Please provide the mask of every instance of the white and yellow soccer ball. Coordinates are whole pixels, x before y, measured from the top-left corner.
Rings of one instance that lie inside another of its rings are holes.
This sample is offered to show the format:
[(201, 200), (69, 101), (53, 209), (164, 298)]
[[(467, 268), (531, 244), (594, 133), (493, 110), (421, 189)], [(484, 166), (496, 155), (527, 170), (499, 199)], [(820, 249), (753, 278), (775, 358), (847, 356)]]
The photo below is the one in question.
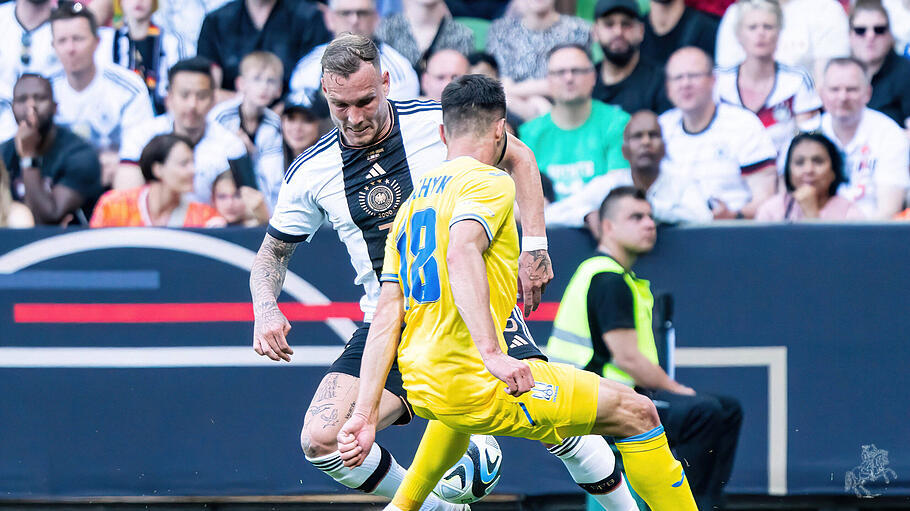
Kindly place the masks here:
[(483, 498), (493, 490), (499, 481), (501, 474), (502, 454), (500, 446), (494, 437), (487, 435), (472, 435), (467, 451), (458, 462), (446, 471), (436, 489), (437, 495), (445, 501), (456, 504), (471, 504)]

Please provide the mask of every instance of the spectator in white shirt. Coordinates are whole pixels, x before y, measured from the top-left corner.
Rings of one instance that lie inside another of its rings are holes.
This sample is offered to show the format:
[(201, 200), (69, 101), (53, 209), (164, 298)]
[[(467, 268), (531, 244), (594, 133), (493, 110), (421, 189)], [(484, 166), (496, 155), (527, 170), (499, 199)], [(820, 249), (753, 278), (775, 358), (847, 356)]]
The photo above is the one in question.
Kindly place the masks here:
[(836, 144), (845, 155), (847, 183), (840, 187), (839, 193), (860, 207), (868, 219), (888, 219), (902, 209), (905, 194), (910, 186), (910, 144), (901, 127), (884, 114), (866, 107), (871, 97), (871, 80), (863, 63), (853, 57), (833, 59), (824, 71), (821, 95), (826, 112), (821, 121), (823, 133)]
[(264, 194), (270, 210), (276, 204), (280, 187), (283, 180), (285, 167), (284, 163), (280, 116), (268, 107), (280, 97), (283, 80), (283, 64), (277, 56), (269, 52), (255, 51), (244, 57), (239, 67), (240, 73), (236, 81), (236, 86), (239, 96), (220, 103), (213, 108), (209, 115), (210, 120), (214, 120), (229, 131), (238, 135), (245, 145), (252, 160), (257, 179), (259, 190)]
[(653, 209), (654, 217), (657, 222), (670, 224), (711, 222), (713, 216), (707, 205), (707, 201), (694, 183), (662, 170), (667, 163), (664, 158), (666, 151), (657, 115), (651, 111), (643, 110), (632, 115), (624, 129), (622, 152), (630, 165), (630, 169), (615, 169), (588, 182), (582, 190), (564, 200), (550, 204), (544, 209), (547, 226), (581, 227), (584, 223), (598, 238), (599, 219), (597, 214), (600, 204), (611, 190), (624, 186), (634, 186), (644, 191)]
[[(329, 0), (329, 10), (325, 13), (326, 27), (336, 36), (346, 32), (367, 37), (374, 38), (379, 21), (375, 0)], [(383, 72), (388, 72), (390, 80), (388, 98), (395, 100), (408, 100), (416, 98), (419, 94), (419, 82), (417, 74), (409, 61), (391, 46), (380, 42), (378, 46), (380, 54), (380, 66)], [(292, 94), (301, 94), (308, 102), (305, 106), (312, 106), (318, 103), (325, 104), (321, 94), (321, 83), (322, 71), (321, 60), (328, 43), (317, 46), (298, 62), (291, 75), (289, 87)]]
[(207, 117), (214, 104), (215, 84), (211, 71), (213, 62), (201, 57), (193, 57), (179, 62), (169, 70), (170, 83), (166, 100), (167, 113), (130, 128), (124, 135), (124, 142), (120, 152), (121, 164), (114, 184), (116, 188), (130, 188), (141, 185), (144, 181), (138, 166), (138, 162), (143, 149), (150, 140), (158, 135), (172, 132), (186, 137), (193, 142), (195, 170), (194, 183), (194, 200), (209, 204), (212, 198), (213, 183), (218, 176), (228, 170), (232, 171), (238, 186), (258, 187), (252, 163), (245, 146), (239, 137)]
[(59, 68), (59, 62), (51, 44), (52, 37), (49, 19), (56, 2), (49, 0), (18, 0), (0, 5), (0, 70), (0, 80), (9, 88), (22, 73), (30, 72), (47, 76)]
[(697, 47), (681, 48), (671, 56), (666, 68), (668, 96), (676, 108), (662, 114), (659, 119), (667, 149), (667, 157), (671, 164), (673, 171), (694, 182), (710, 202), (715, 219), (732, 219), (753, 218), (760, 204), (775, 193), (776, 178), (776, 151), (762, 124), (754, 114), (744, 109), (724, 103), (716, 103), (712, 97), (715, 81), (710, 57)]
[(49, 77), (57, 103), (56, 122), (65, 126), (88, 141), (98, 151), (102, 166), (102, 184), (109, 185), (117, 169), (118, 163), (117, 151), (121, 143), (122, 130), (128, 126), (133, 126), (154, 117), (152, 102), (145, 84), (137, 75), (123, 67), (111, 64), (97, 64), (95, 54), (100, 42), (96, 20), (90, 12), (79, 4), (62, 3), (51, 15), (53, 46), (63, 69)]
[(809, 129), (817, 126), (821, 103), (811, 78), (803, 69), (780, 63), (774, 59), (783, 20), (783, 15), (777, 0), (741, 0), (738, 4), (737, 36), (745, 51), (745, 60), (739, 65), (716, 70), (715, 96), (721, 101), (745, 108), (755, 113), (765, 127), (775, 146), (781, 164), (790, 141), (800, 128)]
[[(793, 66), (799, 66), (818, 77), (825, 63), (831, 58), (849, 55), (848, 30), (847, 15), (838, 0), (782, 0), (783, 22), (775, 58), (779, 62)], [(743, 61), (746, 55), (736, 36), (736, 24), (741, 6), (738, 2), (729, 7), (722, 18), (717, 36), (716, 55), (717, 64), (721, 67), (733, 66)]]
[(232, 0), (157, 0), (158, 8), (153, 16), (153, 20), (156, 25), (160, 26), (167, 32), (173, 34), (178, 38), (180, 55), (191, 56), (196, 54), (197, 43), (201, 27), (206, 14), (215, 10)]

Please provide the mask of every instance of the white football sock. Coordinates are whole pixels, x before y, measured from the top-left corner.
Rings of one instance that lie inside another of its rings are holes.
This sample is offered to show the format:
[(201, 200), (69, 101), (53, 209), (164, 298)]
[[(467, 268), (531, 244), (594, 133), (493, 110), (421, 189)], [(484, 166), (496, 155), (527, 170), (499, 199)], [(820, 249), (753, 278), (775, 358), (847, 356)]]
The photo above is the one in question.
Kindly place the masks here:
[[(306, 458), (312, 465), (347, 487), (367, 493), (393, 498), (406, 473), (406, 471), (387, 450), (375, 443), (361, 465), (352, 469), (344, 467), (339, 450), (325, 456), (313, 458)], [(465, 506), (446, 502), (431, 494), (421, 507), (421, 511), (461, 511)]]
[(625, 482), (621, 472), (616, 466), (615, 456), (604, 438), (596, 435), (567, 438), (560, 444), (547, 449), (563, 462), (575, 482), (603, 506), (606, 511), (637, 511), (638, 507)]

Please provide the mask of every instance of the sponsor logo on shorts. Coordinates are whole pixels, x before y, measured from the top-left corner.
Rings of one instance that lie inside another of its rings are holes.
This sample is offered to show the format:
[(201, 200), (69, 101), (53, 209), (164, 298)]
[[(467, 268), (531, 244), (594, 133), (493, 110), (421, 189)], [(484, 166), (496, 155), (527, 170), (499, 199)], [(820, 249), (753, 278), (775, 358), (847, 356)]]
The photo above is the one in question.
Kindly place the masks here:
[(557, 396), (559, 387), (554, 385), (543, 382), (535, 381), (535, 385), (531, 390), (531, 397), (537, 399), (554, 402)]

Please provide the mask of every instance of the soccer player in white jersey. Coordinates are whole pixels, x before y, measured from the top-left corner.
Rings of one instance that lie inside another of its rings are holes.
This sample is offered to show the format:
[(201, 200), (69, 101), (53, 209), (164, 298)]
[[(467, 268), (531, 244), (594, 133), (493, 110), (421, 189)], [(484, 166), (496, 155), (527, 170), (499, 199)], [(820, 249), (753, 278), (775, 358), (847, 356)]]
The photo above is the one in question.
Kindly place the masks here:
[(55, 10), (51, 16), (54, 49), (64, 69), (49, 77), (57, 103), (56, 121), (90, 142), (99, 153), (102, 164), (102, 184), (110, 185), (118, 166), (117, 151), (121, 144), (122, 131), (127, 127), (136, 125), (154, 116), (151, 99), (145, 84), (136, 74), (120, 66), (109, 64), (96, 64), (95, 53), (100, 41), (97, 34), (98, 28), (93, 15), (86, 8), (79, 8), (67, 4)]
[[(354, 282), (364, 286), (367, 295), (360, 301), (366, 324), (358, 328), (319, 386), (304, 419), (301, 444), (307, 460), (345, 486), (391, 498), (406, 472), (384, 448), (374, 445), (360, 467), (344, 468), (337, 445), (337, 435), (346, 415), (353, 409), (366, 335), (379, 295), (379, 280), (385, 249), (385, 238), (396, 213), (422, 175), (443, 162), (446, 152), (440, 137), (441, 109), (437, 102), (423, 101), (394, 102), (386, 99), (390, 76), (380, 68), (378, 49), (368, 37), (345, 34), (328, 45), (322, 59), (323, 87), (335, 128), (304, 153), (289, 167), (267, 234), (253, 264), (250, 281), (255, 317), (253, 346), (256, 352), (275, 360), (289, 360), (293, 352), (285, 339), (291, 326), (276, 304), (295, 245), (312, 237), (327, 218), (349, 251), (357, 275)], [(518, 272), (527, 315), (539, 303), (540, 293), (552, 275), (546, 246), (539, 172), (529, 148), (510, 136), (499, 163), (511, 171), (516, 186), (524, 233)], [(572, 437), (549, 449), (563, 461), (576, 481), (609, 509), (627, 511), (635, 507), (607, 445), (601, 436)], [(382, 396), (380, 427), (409, 422), (412, 416), (397, 367), (391, 373)], [(519, 310), (514, 311), (506, 337), (511, 357), (543, 357), (530, 337)], [(423, 509), (449, 509), (453, 506), (431, 497)]]
[[(379, 18), (375, 0), (329, 0), (329, 9), (325, 16), (327, 28), (336, 36), (345, 33), (350, 33), (372, 38), (379, 23)], [(378, 42), (381, 68), (390, 74), (390, 87), (388, 98), (395, 100), (408, 100), (417, 98), (420, 91), (418, 76), (408, 60), (392, 47), (382, 42)], [(292, 73), (289, 86), (292, 93), (300, 93), (309, 103), (304, 106), (310, 106), (317, 98), (321, 87), (320, 78), (322, 73), (321, 58), (326, 49), (327, 43), (317, 46), (299, 61)]]
[(696, 184), (705, 198), (709, 199), (715, 219), (752, 218), (762, 202), (773, 195), (777, 178), (775, 161), (776, 151), (762, 124), (754, 114), (744, 109), (724, 103), (718, 103), (712, 98), (714, 82), (712, 59), (699, 48), (687, 47), (676, 51), (665, 66), (668, 95), (675, 108), (663, 113), (659, 119), (672, 171)]
[(840, 187), (838, 193), (851, 200), (862, 209), (868, 219), (888, 219), (901, 210), (905, 195), (910, 185), (910, 146), (903, 129), (889, 117), (866, 106), (871, 97), (871, 80), (863, 64), (853, 57), (832, 59), (824, 70), (821, 95), (826, 112), (821, 121), (823, 133), (836, 144), (845, 156), (845, 173), (848, 181)]

